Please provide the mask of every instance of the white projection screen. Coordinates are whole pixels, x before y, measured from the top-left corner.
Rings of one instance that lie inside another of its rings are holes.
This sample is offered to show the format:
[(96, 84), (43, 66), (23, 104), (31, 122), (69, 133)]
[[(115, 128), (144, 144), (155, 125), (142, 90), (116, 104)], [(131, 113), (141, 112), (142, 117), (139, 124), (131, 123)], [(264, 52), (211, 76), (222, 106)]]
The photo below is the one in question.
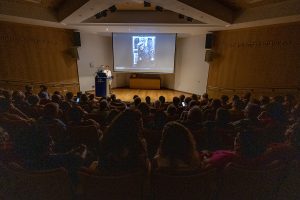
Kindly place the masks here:
[(113, 33), (113, 46), (114, 68), (114, 72), (123, 72), (146, 73), (174, 73), (175, 52), (176, 42), (176, 34), (152, 33)]

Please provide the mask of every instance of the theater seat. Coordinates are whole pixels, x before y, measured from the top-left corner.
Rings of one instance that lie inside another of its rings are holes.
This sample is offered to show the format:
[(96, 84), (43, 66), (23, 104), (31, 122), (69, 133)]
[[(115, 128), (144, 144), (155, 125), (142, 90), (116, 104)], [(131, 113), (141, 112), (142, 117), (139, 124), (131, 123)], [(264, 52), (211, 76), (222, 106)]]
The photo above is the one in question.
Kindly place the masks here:
[(250, 169), (234, 164), (229, 164), (224, 170), (222, 183), (219, 188), (219, 193), (218, 195), (220, 200), (267, 200), (271, 200), (275, 199), (276, 195), (279, 185), (284, 173), (285, 167), (280, 164), (273, 164), (268, 166), (264, 168), (256, 169)]
[(143, 134), (146, 140), (147, 144), (147, 150), (149, 158), (152, 159), (155, 155), (159, 146), (162, 135), (162, 130), (158, 130), (144, 129)]
[(139, 200), (143, 199), (144, 174), (141, 172), (137, 172), (132, 174), (117, 176), (108, 176), (92, 175), (85, 172), (79, 172), (79, 198), (86, 200), (98, 200), (96, 199), (103, 200)]
[(11, 167), (5, 165), (0, 163), (0, 199), (9, 200), (68, 200), (72, 199), (71, 185), (69, 179), (65, 170), (61, 168), (52, 170), (42, 171), (28, 171), (21, 168)]
[(300, 165), (299, 161), (296, 161), (296, 160), (292, 162), (288, 170), (287, 171), (287, 175), (283, 180), (282, 184), (280, 186), (279, 191), (277, 196), (277, 200), (299, 200), (300, 198), (300, 192), (299, 188), (300, 184)]
[(202, 200), (214, 199), (214, 195), (216, 191), (217, 179), (216, 169), (209, 169), (202, 172), (192, 175), (170, 175), (162, 173), (155, 172), (152, 177), (152, 189), (154, 200)]

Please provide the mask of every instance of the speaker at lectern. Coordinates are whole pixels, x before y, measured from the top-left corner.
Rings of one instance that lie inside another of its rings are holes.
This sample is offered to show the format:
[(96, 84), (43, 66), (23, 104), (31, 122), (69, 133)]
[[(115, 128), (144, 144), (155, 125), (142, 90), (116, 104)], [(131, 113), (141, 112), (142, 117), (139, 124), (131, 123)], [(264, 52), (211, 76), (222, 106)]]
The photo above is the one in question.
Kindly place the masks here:
[(110, 78), (108, 78), (106, 74), (103, 70), (99, 70), (96, 74), (95, 79), (95, 91), (96, 97), (108, 97), (110, 93), (109, 88), (109, 82)]

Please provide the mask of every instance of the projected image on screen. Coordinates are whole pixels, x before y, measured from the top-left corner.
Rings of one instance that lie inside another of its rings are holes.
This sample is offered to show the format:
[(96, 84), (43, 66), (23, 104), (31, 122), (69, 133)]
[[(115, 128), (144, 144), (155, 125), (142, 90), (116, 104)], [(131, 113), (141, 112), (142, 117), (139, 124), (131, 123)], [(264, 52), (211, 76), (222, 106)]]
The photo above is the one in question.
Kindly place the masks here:
[(152, 65), (154, 65), (153, 64), (155, 60), (155, 36), (132, 36), (132, 46), (133, 60), (133, 64), (138, 66)]
[(147, 73), (174, 73), (174, 60), (175, 56), (176, 34), (156, 33), (113, 33), (113, 45), (114, 67), (114, 72), (124, 72)]

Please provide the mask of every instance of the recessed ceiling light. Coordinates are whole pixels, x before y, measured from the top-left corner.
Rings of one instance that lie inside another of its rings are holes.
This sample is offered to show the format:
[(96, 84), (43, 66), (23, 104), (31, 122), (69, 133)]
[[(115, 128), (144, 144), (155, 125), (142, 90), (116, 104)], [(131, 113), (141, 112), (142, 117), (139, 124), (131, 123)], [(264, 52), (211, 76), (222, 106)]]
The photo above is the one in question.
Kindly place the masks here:
[(109, 28), (106, 28), (106, 31), (109, 31)]

